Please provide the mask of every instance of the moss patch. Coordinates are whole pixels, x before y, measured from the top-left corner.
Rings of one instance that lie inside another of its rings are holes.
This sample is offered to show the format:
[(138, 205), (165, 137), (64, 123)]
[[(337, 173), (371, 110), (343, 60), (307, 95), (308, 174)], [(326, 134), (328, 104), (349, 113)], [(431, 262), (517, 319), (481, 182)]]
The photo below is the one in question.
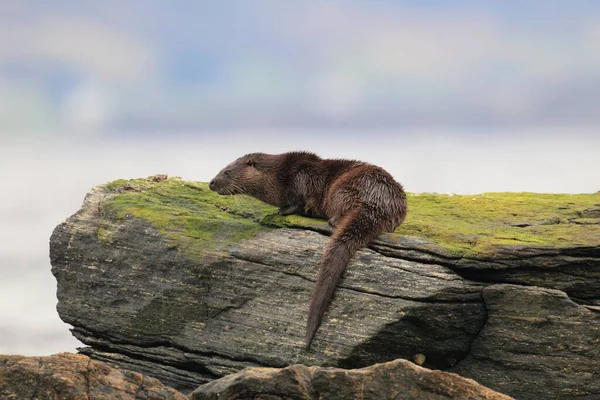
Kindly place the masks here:
[(542, 247), (577, 247), (598, 246), (600, 242), (600, 224), (594, 224), (588, 219), (584, 225), (580, 218), (582, 211), (597, 208), (600, 204), (600, 194), (575, 194), (499, 193), (486, 193), (475, 195), (409, 194), (409, 213), (405, 222), (396, 230), (395, 235), (407, 235), (427, 238), (452, 253), (466, 256), (492, 253), (500, 247), (513, 246)]
[[(187, 182), (177, 179), (170, 179), (159, 182), (155, 182), (145, 179), (115, 181), (101, 187), (105, 192), (115, 194), (104, 203), (102, 213), (109, 220), (118, 222), (131, 217), (142, 219), (149, 222), (176, 247), (188, 256), (199, 257), (212, 250), (217, 250), (231, 243), (255, 236), (259, 232), (271, 229), (255, 222), (267, 215), (276, 212), (275, 208), (246, 197), (222, 197), (210, 191), (207, 184)], [(105, 241), (109, 238), (105, 227), (98, 230), (99, 239)]]
[[(600, 208), (600, 194), (579, 194), (486, 193), (473, 195), (408, 194), (409, 212), (407, 219), (391, 237), (409, 236), (424, 238), (433, 243), (430, 247), (460, 256), (472, 256), (492, 253), (501, 247), (514, 246), (541, 247), (578, 247), (597, 246), (600, 242), (600, 225), (594, 213)], [(116, 220), (131, 216), (149, 221), (176, 246), (189, 255), (203, 255), (207, 250), (218, 249), (230, 243), (252, 237), (261, 231), (281, 227), (305, 227), (320, 231), (327, 231), (327, 221), (295, 216), (282, 217), (276, 214), (276, 208), (246, 196), (220, 196), (209, 190), (207, 184), (170, 179), (154, 183), (151, 179), (117, 180), (102, 187), (104, 191), (115, 194), (104, 204), (104, 211)], [(98, 231), (101, 239), (110, 240), (110, 235), (105, 231)]]

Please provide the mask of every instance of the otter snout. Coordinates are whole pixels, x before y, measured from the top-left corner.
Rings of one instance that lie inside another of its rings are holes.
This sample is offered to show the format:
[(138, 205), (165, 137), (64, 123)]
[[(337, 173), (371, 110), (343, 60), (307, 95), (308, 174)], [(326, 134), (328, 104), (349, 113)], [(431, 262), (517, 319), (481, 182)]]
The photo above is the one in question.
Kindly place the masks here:
[(221, 178), (220, 180), (218, 176), (214, 178), (209, 182), (209, 189), (222, 195), (221, 190), (227, 185)]
[(229, 194), (233, 194), (229, 186), (230, 186), (230, 182), (222, 177), (218, 175), (216, 177), (212, 179), (209, 183), (209, 189), (212, 191), (216, 192), (221, 195)]

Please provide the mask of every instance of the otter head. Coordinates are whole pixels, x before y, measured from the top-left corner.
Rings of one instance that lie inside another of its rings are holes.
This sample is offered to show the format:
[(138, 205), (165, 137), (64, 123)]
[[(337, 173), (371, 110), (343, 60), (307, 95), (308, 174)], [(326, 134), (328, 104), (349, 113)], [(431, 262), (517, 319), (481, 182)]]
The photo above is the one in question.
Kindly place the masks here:
[(210, 181), (209, 186), (210, 190), (214, 191), (221, 195), (225, 195), (246, 194), (253, 195), (256, 190), (263, 191), (265, 182), (261, 166), (264, 162), (265, 155), (261, 153), (252, 153), (239, 158), (234, 161), (221, 170), (214, 179)]

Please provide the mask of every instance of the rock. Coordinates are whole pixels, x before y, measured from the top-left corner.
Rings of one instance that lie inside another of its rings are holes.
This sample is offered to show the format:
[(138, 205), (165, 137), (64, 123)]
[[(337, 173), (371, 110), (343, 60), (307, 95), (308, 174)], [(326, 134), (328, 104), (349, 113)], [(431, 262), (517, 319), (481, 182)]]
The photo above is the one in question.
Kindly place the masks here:
[(488, 319), (483, 329), (473, 343), (469, 355), (450, 370), (465, 376), (474, 377), (479, 382), (503, 393), (509, 393), (519, 399), (532, 398), (532, 391), (539, 399), (600, 399), (600, 313), (574, 303), (564, 292), (553, 290), (512, 285), (494, 285), (484, 289), (483, 294), (488, 313)]
[[(211, 249), (207, 240), (202, 248), (190, 236), (175, 244), (154, 225), (129, 213), (115, 214), (110, 208), (111, 194), (100, 189), (92, 193), (79, 213), (57, 228), (52, 238), (52, 261), (58, 284), (58, 310), (62, 319), (72, 325), (74, 336), (92, 347), (82, 352), (98, 359), (112, 361), (157, 377), (175, 388), (186, 391), (206, 382), (250, 366), (282, 367), (294, 363), (359, 367), (427, 351), (427, 367), (448, 368), (464, 357), (486, 318), (480, 284), (467, 282), (446, 267), (421, 264), (382, 256), (371, 250), (362, 251), (353, 262), (311, 350), (302, 349), (308, 300), (316, 277), (316, 266), (329, 238), (315, 232), (292, 229), (254, 228), (253, 236), (243, 241), (228, 241), (226, 236), (255, 227), (256, 223), (243, 217), (217, 212), (215, 205), (207, 204), (208, 211), (192, 209), (185, 217), (188, 224), (198, 224), (204, 230), (223, 237), (223, 249)], [(129, 191), (111, 199), (121, 199), (130, 194), (147, 195), (148, 191)], [(152, 371), (152, 364), (161, 364), (161, 369)], [(200, 232), (189, 233), (201, 241)], [(198, 189), (187, 189), (195, 196)]]
[(420, 366), (423, 365), (426, 359), (426, 357), (425, 355), (421, 353), (417, 353), (411, 357), (411, 361)]
[(156, 379), (145, 376), (135, 372), (116, 369), (102, 362), (96, 361), (82, 355), (64, 353), (56, 355), (43, 357), (31, 357), (0, 355), (0, 398), (5, 399), (71, 400), (96, 400), (131, 399), (182, 400), (188, 397), (173, 389), (165, 386)]
[[(600, 225), (569, 223), (600, 204), (600, 194), (576, 195), (490, 194), (475, 196), (409, 195), (410, 217), (394, 234), (382, 235), (369, 249), (361, 250), (351, 262), (310, 351), (302, 349), (307, 310), (319, 260), (329, 238), (326, 221), (276, 214), (274, 208), (248, 198), (216, 196), (205, 185), (171, 178), (114, 182), (94, 189), (87, 197), (81, 210), (55, 229), (50, 242), (52, 269), (58, 283), (58, 312), (62, 319), (73, 326), (72, 333), (89, 347), (79, 350), (84, 354), (153, 376), (185, 393), (202, 384), (249, 367), (285, 367), (292, 364), (356, 368), (421, 354), (424, 367), (459, 371), (470, 379), (485, 379), (486, 386), (526, 399), (549, 394), (537, 382), (521, 380), (518, 387), (504, 384), (504, 377), (521, 373), (524, 365), (534, 365), (543, 348), (521, 366), (489, 362), (477, 369), (476, 350), (501, 343), (502, 325), (494, 324), (496, 310), (513, 307), (512, 303), (491, 308), (485, 294), (503, 282), (559, 290), (572, 306), (593, 314), (600, 303)], [(561, 398), (578, 398), (578, 392), (561, 391), (564, 384), (583, 384), (577, 369), (561, 370), (547, 368), (539, 375), (556, 382)], [(566, 334), (555, 339), (549, 332), (520, 329), (521, 341), (534, 344), (537, 336), (564, 345), (580, 340)], [(589, 317), (590, 330), (581, 337), (593, 344), (599, 321)], [(541, 306), (530, 310), (536, 318), (548, 319), (553, 310)], [(554, 292), (539, 288), (540, 302)], [(573, 359), (592, 364), (593, 358)], [(583, 342), (582, 352), (591, 351)], [(567, 347), (565, 358), (573, 350)]]
[(262, 368), (250, 368), (206, 384), (195, 390), (191, 396), (193, 400), (237, 399), (267, 399), (271, 400), (288, 399), (324, 399), (328, 400), (365, 399), (373, 400), (386, 399), (426, 400), (449, 399), (472, 399), (507, 400), (511, 397), (495, 392), (470, 379), (465, 379), (456, 374), (422, 368), (404, 360), (397, 360), (383, 364), (377, 364), (363, 369), (349, 370), (333, 368), (309, 367), (302, 365), (293, 365), (282, 369)]

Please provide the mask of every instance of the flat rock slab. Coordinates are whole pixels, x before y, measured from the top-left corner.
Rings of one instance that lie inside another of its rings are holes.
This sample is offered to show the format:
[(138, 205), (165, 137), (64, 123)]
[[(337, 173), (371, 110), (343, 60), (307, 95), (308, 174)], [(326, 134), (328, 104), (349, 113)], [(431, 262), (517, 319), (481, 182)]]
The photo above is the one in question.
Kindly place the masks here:
[[(600, 303), (600, 225), (594, 210), (600, 205), (600, 195), (563, 196), (524, 194), (491, 194), (475, 196), (409, 195), (410, 217), (394, 234), (382, 235), (370, 248), (360, 251), (351, 262), (309, 352), (303, 349), (305, 319), (319, 261), (328, 241), (326, 222), (294, 216), (278, 217), (273, 208), (246, 198), (219, 197), (207, 190), (206, 185), (174, 179), (117, 181), (94, 189), (86, 198), (81, 210), (56, 228), (50, 240), (51, 263), (58, 284), (59, 316), (73, 326), (72, 333), (88, 347), (79, 350), (84, 354), (153, 376), (185, 393), (202, 384), (249, 367), (284, 367), (295, 364), (357, 368), (421, 354), (425, 356), (423, 367), (455, 371), (520, 399), (557, 398), (594, 398), (598, 393), (591, 381), (594, 369), (600, 370), (597, 354), (598, 310)], [(563, 349), (557, 357), (549, 342)], [(522, 349), (512, 350), (515, 343), (525, 343)], [(537, 371), (529, 380), (525, 371)], [(514, 313), (519, 318), (504, 318)]]
[(363, 369), (349, 370), (333, 368), (309, 367), (302, 365), (293, 365), (282, 369), (260, 368), (250, 368), (204, 385), (193, 392), (192, 400), (243, 399), (258, 399), (281, 400), (285, 399), (304, 400), (337, 400), (358, 399), (381, 400), (387, 399), (424, 400), (463, 399), (509, 400), (511, 397), (495, 392), (470, 379), (466, 379), (455, 374), (423, 368), (404, 360), (397, 360), (392, 362), (374, 365)]
[(159, 380), (131, 371), (117, 369), (102, 362), (96, 361), (82, 355), (64, 353), (56, 355), (43, 357), (31, 357), (0, 355), (0, 399), (74, 400), (181, 400), (189, 398), (171, 388), (164, 386)]
[[(466, 281), (447, 267), (401, 260), (381, 255), (369, 249), (359, 252), (351, 263), (310, 351), (304, 350), (303, 340), (308, 305), (320, 256), (329, 238), (315, 232), (284, 228), (259, 232), (254, 237), (227, 244), (222, 250), (195, 259), (173, 247), (151, 224), (134, 218), (112, 221), (102, 215), (102, 193), (97, 192), (88, 197), (82, 211), (57, 228), (52, 238), (53, 272), (58, 282), (58, 310), (62, 319), (72, 325), (74, 336), (93, 347), (83, 352), (99, 359), (116, 362), (128, 368), (139, 365), (141, 371), (159, 377), (178, 389), (189, 390), (200, 384), (250, 366), (282, 367), (294, 363), (354, 368), (426, 352), (425, 366), (448, 368), (467, 355), (470, 345), (487, 317), (481, 296), (482, 284)], [(104, 241), (98, 237), (98, 226), (111, 232), (111, 241)], [(152, 372), (149, 362), (166, 366)]]

